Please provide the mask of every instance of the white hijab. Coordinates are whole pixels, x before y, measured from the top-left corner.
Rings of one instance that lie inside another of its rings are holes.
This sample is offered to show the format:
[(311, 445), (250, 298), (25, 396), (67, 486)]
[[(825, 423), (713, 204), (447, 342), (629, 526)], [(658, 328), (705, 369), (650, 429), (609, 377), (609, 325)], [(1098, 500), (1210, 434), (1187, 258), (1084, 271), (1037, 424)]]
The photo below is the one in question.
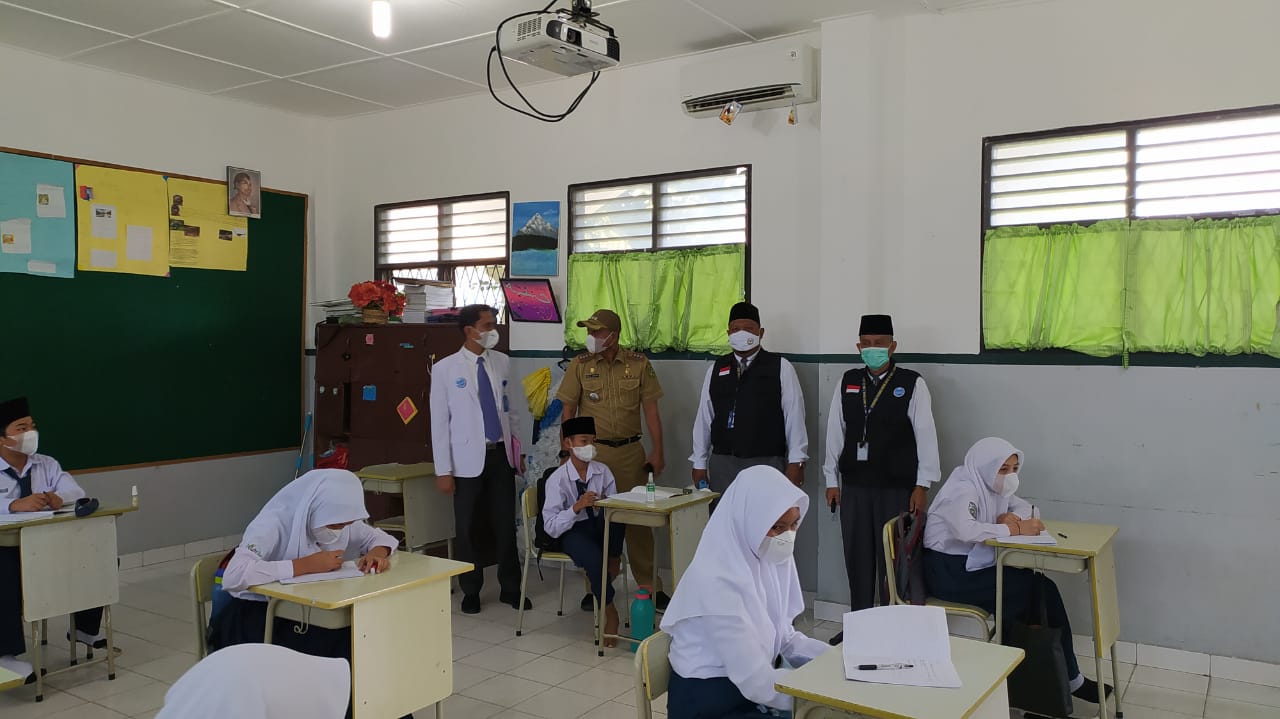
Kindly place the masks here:
[(260, 644), (240, 644), (214, 652), (187, 671), (166, 693), (164, 705), (156, 719), (291, 719), (305, 717), (309, 719), (342, 719), (348, 707), (351, 688), (349, 665), (346, 660), (315, 657), (276, 645)]
[(682, 621), (707, 616), (723, 616), (739, 618), (744, 630), (757, 637), (763, 654), (772, 658), (781, 652), (784, 635), (783, 628), (792, 626), (795, 617), (804, 612), (804, 603), (794, 558), (776, 565), (759, 557), (760, 545), (776, 521), (791, 508), (799, 508), (802, 520), (808, 508), (808, 497), (788, 481), (779, 470), (764, 466), (746, 468), (737, 476), (723, 496), (703, 533), (691, 564), (685, 572), (662, 619), (661, 628), (669, 633)]
[[(1008, 511), (1010, 500), (995, 490), (995, 481), (999, 470), (1009, 457), (1016, 455), (1021, 467), (1024, 454), (1005, 439), (989, 437), (978, 441), (966, 453), (964, 465), (953, 470), (934, 501), (940, 503), (963, 491), (977, 505), (976, 521), (986, 524), (996, 524), (996, 518)], [(969, 551), (966, 568), (971, 571), (994, 565), (995, 557), (995, 548), (979, 542)]]
[(367, 519), (362, 483), (354, 474), (346, 470), (332, 469), (316, 469), (308, 472), (286, 485), (272, 497), (246, 529), (242, 543), (266, 561), (290, 560), (313, 554), (320, 546), (313, 537), (311, 529), (331, 524), (340, 524)]

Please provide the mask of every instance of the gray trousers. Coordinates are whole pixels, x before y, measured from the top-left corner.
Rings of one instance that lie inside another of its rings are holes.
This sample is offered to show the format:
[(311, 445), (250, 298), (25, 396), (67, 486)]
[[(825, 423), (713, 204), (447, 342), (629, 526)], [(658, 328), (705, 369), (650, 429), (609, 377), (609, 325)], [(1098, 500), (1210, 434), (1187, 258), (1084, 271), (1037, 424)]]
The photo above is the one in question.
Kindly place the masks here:
[(883, 527), (889, 520), (908, 510), (913, 488), (883, 488), (867, 487), (841, 482), (840, 512), (846, 569), (850, 590), (851, 610), (855, 611), (875, 606), (878, 589), (882, 602), (887, 602), (887, 588), (883, 585), (886, 575), (884, 562)]
[[(772, 467), (780, 471), (784, 470), (787, 464), (786, 457), (762, 457), (742, 458), (726, 454), (718, 454), (712, 453), (708, 460), (708, 482), (710, 489), (722, 495), (741, 471), (750, 467), (763, 465)], [(710, 510), (714, 511), (719, 499), (711, 501)]]

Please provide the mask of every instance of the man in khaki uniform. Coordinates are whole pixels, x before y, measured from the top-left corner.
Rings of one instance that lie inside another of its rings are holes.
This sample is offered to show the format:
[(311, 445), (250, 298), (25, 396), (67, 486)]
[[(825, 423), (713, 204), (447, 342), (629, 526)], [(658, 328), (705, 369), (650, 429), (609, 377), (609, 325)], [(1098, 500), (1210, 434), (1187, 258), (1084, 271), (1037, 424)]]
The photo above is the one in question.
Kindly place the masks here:
[[(577, 325), (587, 329), (587, 351), (574, 358), (567, 369), (557, 394), (563, 405), (563, 417), (590, 416), (595, 419), (597, 460), (608, 466), (615, 478), (618, 491), (623, 492), (646, 483), (645, 463), (652, 465), (655, 475), (661, 472), (665, 464), (662, 427), (657, 402), (663, 393), (654, 369), (643, 353), (620, 349), (618, 344), (621, 326), (619, 316), (609, 309), (600, 309)], [(663, 592), (653, 564), (653, 538), (651, 528), (628, 526), (626, 532), (629, 561), (639, 584), (655, 589), (655, 605), (662, 610), (670, 598)], [(647, 457), (641, 440), (641, 411), (651, 439), (652, 448)]]

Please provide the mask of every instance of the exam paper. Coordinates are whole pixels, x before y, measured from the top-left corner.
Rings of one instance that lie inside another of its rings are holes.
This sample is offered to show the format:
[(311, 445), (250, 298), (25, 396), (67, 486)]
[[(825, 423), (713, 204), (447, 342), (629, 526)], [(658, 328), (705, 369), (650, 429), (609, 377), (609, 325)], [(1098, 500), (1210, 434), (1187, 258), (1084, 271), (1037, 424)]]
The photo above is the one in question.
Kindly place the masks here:
[[(934, 687), (959, 688), (961, 681), (952, 661), (945, 610), (940, 607), (893, 605), (846, 613), (843, 618), (844, 640), (842, 648), (846, 677), (851, 680), (885, 684)], [(890, 670), (858, 670), (858, 665), (909, 664), (909, 668)]]
[[(613, 495), (609, 498), (622, 501), (643, 503), (647, 502), (647, 493), (644, 485), (641, 485), (631, 490)], [(680, 494), (680, 490), (668, 488), (655, 487), (655, 500), (667, 499)]]
[(10, 524), (24, 522), (33, 520), (50, 518), (54, 516), (54, 510), (44, 511), (18, 512), (4, 514), (0, 514), (0, 524)]
[(1046, 530), (1037, 535), (1019, 535), (999, 538), (997, 541), (1002, 544), (1044, 545), (1056, 545), (1057, 541), (1055, 537)]
[(304, 575), (281, 580), (280, 584), (298, 584), (332, 580), (355, 578), (366, 576), (358, 568), (355, 561), (347, 561), (338, 569), (330, 572)]

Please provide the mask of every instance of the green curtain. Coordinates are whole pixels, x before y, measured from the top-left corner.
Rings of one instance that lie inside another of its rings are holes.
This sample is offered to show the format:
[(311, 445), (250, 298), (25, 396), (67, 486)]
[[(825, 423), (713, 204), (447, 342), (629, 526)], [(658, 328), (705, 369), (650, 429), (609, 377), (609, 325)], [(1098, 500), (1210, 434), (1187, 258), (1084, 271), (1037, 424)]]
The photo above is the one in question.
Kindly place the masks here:
[(1226, 220), (1157, 220), (1100, 222), (1090, 226), (1012, 227), (992, 229), (985, 238), (982, 285), (984, 342), (990, 348), (1030, 349), (1063, 348), (1098, 356), (1111, 356), (1136, 351), (1187, 353), (1192, 355), (1258, 353), (1280, 356), (1280, 219), (1270, 217)]
[(622, 253), (574, 253), (569, 256), (565, 328), (565, 342), (573, 348), (584, 347), (585, 330), (575, 324), (600, 308), (609, 308), (618, 313), (622, 323), (621, 345), (652, 351), (668, 350), (723, 353), (729, 351), (725, 330), (729, 309), (744, 296), (745, 250), (744, 245), (721, 245), (688, 249)]

